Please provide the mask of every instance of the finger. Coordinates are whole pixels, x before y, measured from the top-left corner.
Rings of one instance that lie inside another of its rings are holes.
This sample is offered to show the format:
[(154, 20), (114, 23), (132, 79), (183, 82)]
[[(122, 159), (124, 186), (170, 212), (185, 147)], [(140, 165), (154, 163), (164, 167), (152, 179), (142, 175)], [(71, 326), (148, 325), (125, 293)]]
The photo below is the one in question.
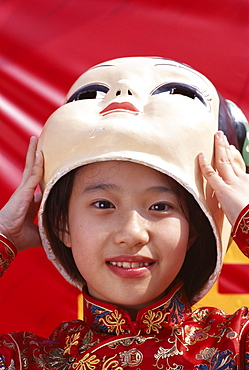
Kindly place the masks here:
[(37, 147), (37, 143), (38, 141), (36, 137), (32, 136), (30, 139), (30, 141), (27, 152), (26, 157), (25, 165), (22, 178), (20, 185), (22, 186), (27, 180), (30, 176), (32, 172), (32, 169), (34, 165), (35, 161), (35, 155)]
[[(238, 157), (238, 151), (234, 145), (230, 145), (227, 141), (230, 150), (230, 154), (232, 158), (231, 163), (231, 165), (235, 174), (239, 177), (239, 176), (243, 176), (245, 173), (245, 167), (241, 166), (241, 162), (239, 162)], [(242, 158), (242, 163), (244, 163), (243, 160)], [(227, 140), (227, 138), (225, 139)]]
[(236, 166), (231, 148), (226, 137), (223, 132), (220, 131), (216, 133), (215, 138), (215, 167), (218, 171), (220, 176), (222, 177), (224, 181), (228, 181), (236, 175), (235, 166), (236, 168)]
[(215, 191), (218, 189), (219, 189), (225, 185), (223, 180), (219, 175), (217, 171), (210, 165), (207, 159), (204, 154), (205, 153), (200, 153), (198, 159), (199, 159), (199, 163), (202, 174), (206, 179), (210, 185), (213, 190)]
[(34, 162), (32, 167), (28, 169), (24, 176), (23, 180), (20, 186), (20, 188), (24, 190), (24, 187), (27, 191), (31, 191), (33, 197), (33, 193), (40, 182), (42, 178), (43, 174), (43, 156), (41, 151), (36, 151), (35, 153), (35, 157)]
[(23, 184), (19, 186), (12, 196), (9, 201), (5, 206), (9, 208), (9, 214), (12, 215), (13, 219), (17, 219), (22, 220), (25, 218), (27, 213), (30, 206), (34, 200), (34, 194), (37, 187), (42, 178), (43, 174), (43, 157), (41, 152), (37, 151), (36, 156), (35, 162), (29, 177), (27, 179)]

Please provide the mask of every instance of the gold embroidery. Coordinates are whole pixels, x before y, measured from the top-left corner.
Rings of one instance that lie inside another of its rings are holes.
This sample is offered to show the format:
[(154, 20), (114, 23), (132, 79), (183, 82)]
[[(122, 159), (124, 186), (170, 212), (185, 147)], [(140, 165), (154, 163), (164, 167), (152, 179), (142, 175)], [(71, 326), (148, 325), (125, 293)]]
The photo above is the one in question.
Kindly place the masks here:
[(240, 226), (242, 233), (247, 234), (249, 233), (249, 217), (243, 217), (241, 221)]
[(200, 354), (198, 354), (196, 355), (196, 359), (200, 360), (204, 359), (209, 362), (211, 362), (211, 361), (213, 357), (217, 351), (217, 348), (211, 347), (213, 348), (210, 348), (206, 347), (205, 349), (201, 350), (200, 349)]
[(195, 322), (201, 323), (205, 323), (206, 320), (209, 314), (209, 313), (208, 309), (205, 309), (199, 308), (193, 312), (192, 317)]
[(157, 333), (159, 333), (159, 329), (161, 329), (162, 328), (161, 323), (164, 322), (164, 321), (166, 317), (169, 313), (164, 313), (163, 315), (162, 311), (157, 311), (156, 313), (151, 310), (148, 310), (148, 314), (146, 315), (145, 316), (145, 320), (143, 320), (143, 323), (147, 325), (148, 327), (146, 331), (147, 334), (150, 334), (152, 330), (153, 331)]
[(117, 336), (118, 335), (124, 333), (125, 331), (122, 327), (123, 323), (124, 325), (126, 320), (122, 319), (122, 315), (120, 312), (119, 314), (117, 310), (114, 310), (112, 313), (103, 318), (100, 318), (99, 322), (101, 322), (101, 320), (106, 327), (107, 325), (108, 331), (109, 332), (111, 332), (111, 334), (114, 330)]
[(210, 326), (208, 326), (205, 328), (190, 326), (187, 325), (185, 328), (186, 335), (185, 342), (190, 345), (192, 345), (196, 344), (196, 342), (202, 341), (208, 338), (210, 336), (206, 333), (210, 330)]
[(115, 370), (123, 370), (123, 368), (119, 366), (119, 363), (116, 359), (115, 361), (115, 357), (118, 355), (114, 355), (114, 356), (108, 359), (103, 363), (102, 370), (114, 369)]
[(15, 253), (9, 245), (2, 240), (0, 240), (1, 243), (4, 244), (6, 253), (10, 256), (11, 262), (16, 256), (16, 254)]
[(66, 343), (64, 352), (64, 356), (66, 353), (70, 354), (71, 348), (74, 345), (78, 345), (79, 341), (78, 343), (79, 336), (80, 338), (80, 333), (76, 333), (78, 334), (72, 334), (71, 336), (67, 336), (66, 339)]
[(141, 352), (137, 349), (134, 348), (127, 351), (121, 352), (119, 354), (121, 361), (121, 365), (124, 367), (128, 366), (135, 367), (141, 364), (143, 359), (143, 356)]
[(91, 355), (91, 357), (89, 357), (90, 355), (88, 352), (82, 359), (77, 362), (76, 362), (72, 365), (73, 369), (78, 370), (93, 370), (96, 368), (95, 364), (96, 365), (101, 361), (95, 357), (97, 356), (95, 355)]
[[(183, 338), (183, 330), (181, 327), (175, 326), (177, 327), (172, 328), (172, 334), (168, 341), (168, 342), (173, 345), (169, 348), (165, 348), (161, 346), (159, 348), (157, 352), (154, 356), (156, 362), (152, 366), (159, 368), (157, 369), (162, 369), (164, 368), (170, 370), (175, 370), (180, 369), (179, 365), (176, 364), (177, 358), (174, 357), (177, 356), (183, 356), (184, 354), (183, 348), (184, 350), (184, 347), (187, 352), (188, 350), (188, 346), (184, 343)], [(159, 363), (163, 360), (165, 360), (165, 365)], [(173, 365), (171, 366), (170, 362), (173, 362)]]
[[(166, 364), (165, 368), (169, 369), (173, 369), (170, 365), (169, 362), (169, 358), (172, 357), (180, 355), (182, 356), (183, 355), (183, 351), (179, 351), (176, 344), (175, 342), (174, 344), (171, 348), (167, 349), (163, 348), (164, 347), (159, 347), (157, 354), (154, 355), (156, 362), (153, 366), (155, 366), (159, 369), (163, 369), (163, 365), (160, 365), (159, 367), (159, 362), (161, 359), (165, 359), (166, 360)], [(178, 368), (176, 367), (173, 368), (176, 369)]]

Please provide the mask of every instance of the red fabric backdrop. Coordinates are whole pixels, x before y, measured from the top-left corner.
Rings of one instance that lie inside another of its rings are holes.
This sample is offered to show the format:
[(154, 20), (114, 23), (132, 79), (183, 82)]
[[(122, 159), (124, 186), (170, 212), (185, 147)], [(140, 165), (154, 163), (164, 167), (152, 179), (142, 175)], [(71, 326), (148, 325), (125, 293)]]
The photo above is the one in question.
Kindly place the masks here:
[[(232, 100), (241, 107), (245, 114), (249, 117), (249, 39), (248, 20), (249, 5), (248, 0), (177, 0), (90, 0), (0, 0), (0, 171), (1, 191), (0, 206), (2, 206), (19, 183), (29, 137), (34, 134), (38, 135), (46, 119), (63, 101), (64, 96), (70, 86), (83, 71), (94, 64), (116, 57), (139, 55), (161, 56), (187, 63), (203, 73), (213, 82), (224, 97)], [(47, 262), (42, 249), (38, 248), (20, 254), (0, 284), (0, 308), (3, 319), (0, 325), (0, 331), (20, 330), (25, 329), (47, 335), (61, 320), (77, 318), (78, 305), (77, 301), (79, 292), (63, 281), (57, 271)]]

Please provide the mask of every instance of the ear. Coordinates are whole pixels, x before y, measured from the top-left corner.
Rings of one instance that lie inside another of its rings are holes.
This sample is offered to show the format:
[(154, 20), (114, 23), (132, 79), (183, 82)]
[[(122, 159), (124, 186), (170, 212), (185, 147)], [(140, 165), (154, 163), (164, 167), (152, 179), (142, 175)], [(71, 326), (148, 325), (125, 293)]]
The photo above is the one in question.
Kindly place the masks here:
[(58, 236), (61, 241), (63, 242), (66, 247), (71, 248), (71, 238), (70, 233), (68, 229), (64, 230), (60, 230), (58, 233)]
[(187, 251), (189, 250), (195, 241), (198, 235), (196, 230), (192, 224), (190, 224), (189, 238), (188, 240)]

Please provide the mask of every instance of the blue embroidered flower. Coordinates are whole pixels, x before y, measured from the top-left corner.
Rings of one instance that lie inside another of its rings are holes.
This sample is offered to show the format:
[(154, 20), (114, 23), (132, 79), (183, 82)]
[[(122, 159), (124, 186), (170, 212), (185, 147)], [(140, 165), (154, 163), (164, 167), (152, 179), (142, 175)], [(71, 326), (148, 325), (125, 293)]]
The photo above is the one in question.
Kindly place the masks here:
[(168, 311), (170, 311), (170, 316), (172, 320), (172, 323), (177, 324), (181, 321), (183, 317), (183, 313), (185, 309), (185, 304), (181, 301), (182, 295), (180, 292), (177, 292), (171, 300), (169, 305), (167, 308)]
[(246, 353), (245, 356), (245, 370), (249, 370), (249, 353)]
[(199, 370), (236, 370), (237, 368), (236, 364), (234, 359), (229, 358), (232, 353), (231, 351), (227, 350), (226, 350), (222, 352), (218, 351), (215, 353), (211, 361), (210, 365), (196, 365), (195, 368)]
[(4, 370), (5, 368), (6, 370), (6, 366), (5, 357), (2, 355), (0, 355), (0, 369)]

